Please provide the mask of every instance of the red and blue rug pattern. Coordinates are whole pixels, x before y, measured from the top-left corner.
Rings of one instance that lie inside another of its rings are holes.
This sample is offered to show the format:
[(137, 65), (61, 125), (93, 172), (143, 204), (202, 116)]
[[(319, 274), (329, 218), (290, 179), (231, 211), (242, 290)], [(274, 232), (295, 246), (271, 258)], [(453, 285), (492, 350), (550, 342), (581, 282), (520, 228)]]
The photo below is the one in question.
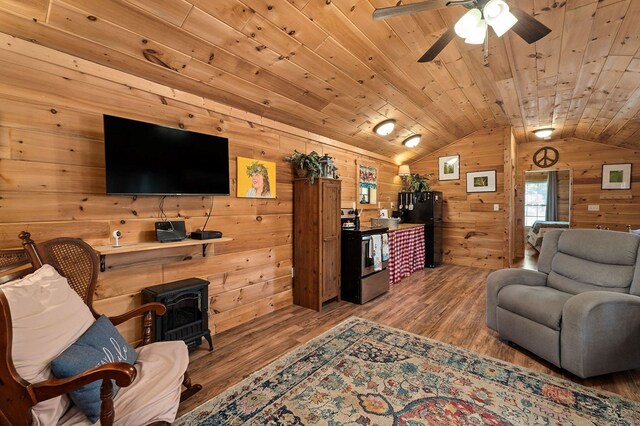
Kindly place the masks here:
[(470, 351), (358, 318), (351, 318), (279, 359), (176, 421), (176, 425), (325, 425), (329, 426), (346, 425), (564, 425), (640, 425), (640, 404), (608, 393), (601, 392), (474, 353)]

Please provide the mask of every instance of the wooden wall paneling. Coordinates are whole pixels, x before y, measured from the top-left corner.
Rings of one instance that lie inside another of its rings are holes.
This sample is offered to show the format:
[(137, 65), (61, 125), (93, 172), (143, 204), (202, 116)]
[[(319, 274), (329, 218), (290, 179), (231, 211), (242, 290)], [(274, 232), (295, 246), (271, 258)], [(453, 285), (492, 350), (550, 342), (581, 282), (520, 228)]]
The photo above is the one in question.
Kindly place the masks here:
[(499, 208), (504, 211), (505, 219), (505, 235), (507, 243), (505, 246), (505, 258), (506, 264), (510, 267), (514, 264), (514, 260), (516, 256), (515, 237), (515, 233), (519, 231), (516, 225), (517, 221), (516, 209), (516, 198), (518, 190), (517, 182), (518, 166), (517, 156), (518, 146), (513, 132), (509, 131), (508, 136), (508, 142), (504, 152), (505, 158), (504, 160), (505, 164), (504, 183), (505, 197), (504, 204)]
[(15, 160), (39, 162), (50, 162), (63, 164), (80, 165), (95, 167), (102, 167), (104, 163), (104, 148), (103, 141), (99, 139), (90, 139), (82, 138), (71, 135), (62, 135), (22, 129), (12, 129), (9, 133), (9, 140), (11, 151), (11, 158)]
[[(19, 246), (18, 232), (29, 230), (37, 242), (62, 235), (80, 237), (95, 245), (112, 244), (112, 230), (119, 229), (124, 233), (122, 244), (155, 240), (154, 222), (159, 220), (159, 196), (108, 196), (104, 194), (102, 114), (106, 113), (230, 137), (232, 196), (213, 197), (213, 210), (206, 229), (219, 229), (234, 241), (209, 247), (204, 258), (200, 246), (176, 249), (169, 246), (158, 251), (106, 256), (107, 272), (100, 273), (96, 294), (96, 308), (105, 313), (121, 312), (139, 303), (139, 290), (144, 287), (194, 276), (210, 279), (216, 314), (210, 318), (211, 329), (223, 330), (292, 303), (291, 284), (292, 252), (293, 170), (283, 159), (295, 149), (308, 152), (311, 148), (334, 156), (346, 175), (345, 181), (355, 185), (355, 160), (362, 158), (382, 165), (381, 184), (390, 191), (397, 190), (394, 181), (397, 165), (382, 160), (385, 156), (312, 134), (306, 129), (298, 129), (241, 111), (225, 108), (215, 103), (79, 59), (3, 35), (5, 43), (0, 48), (0, 62), (6, 66), (0, 80), (0, 154), (2, 164), (0, 244), (4, 247)], [(235, 155), (275, 161), (277, 165), (278, 198), (274, 200), (235, 198)], [(188, 230), (202, 228), (212, 199), (203, 196), (174, 197), (164, 199), (164, 211), (168, 219), (185, 220)], [(140, 337), (136, 321), (120, 330), (133, 342)]]
[(11, 129), (6, 127), (0, 127), (0, 159), (11, 159)]
[(292, 305), (292, 294), (291, 290), (287, 290), (251, 303), (237, 307), (221, 313), (212, 315), (209, 323), (212, 333), (219, 333), (279, 309)]
[[(635, 183), (640, 181), (640, 152), (572, 138), (542, 142), (521, 144), (518, 151), (518, 164), (519, 170), (518, 187), (523, 188), (524, 172), (528, 170), (540, 170), (533, 164), (531, 159), (536, 150), (544, 146), (552, 146), (558, 150), (560, 155), (559, 161), (553, 168), (559, 170), (568, 169), (572, 177), (570, 198), (571, 202), (570, 220), (572, 228), (593, 228), (597, 225), (619, 231), (626, 231), (626, 225), (640, 224), (640, 211), (638, 200), (640, 193), (640, 185)], [(602, 164), (621, 164), (632, 163), (632, 184), (630, 190), (601, 190)], [(524, 203), (522, 191), (517, 198), (516, 211), (521, 232), (516, 233), (516, 246), (519, 256), (523, 255), (524, 248), (523, 215)], [(590, 204), (599, 205), (599, 211), (587, 211)]]
[(290, 291), (292, 287), (292, 280), (291, 276), (284, 276), (272, 280), (268, 280), (260, 283), (250, 285), (237, 289), (211, 295), (210, 299), (210, 311), (213, 315), (223, 312), (228, 311), (253, 302), (258, 301), (268, 296), (274, 295), (286, 291)]
[[(410, 164), (412, 173), (434, 173), (435, 177), (431, 185), (433, 190), (443, 192), (443, 250), (445, 262), (463, 265), (498, 269), (508, 265), (508, 247), (507, 234), (508, 218), (505, 208), (508, 200), (505, 190), (505, 174), (510, 175), (511, 171), (505, 167), (505, 159), (511, 155), (511, 133), (509, 128), (477, 131), (470, 136), (457, 141), (434, 153)], [(466, 193), (466, 173), (484, 170), (496, 170), (496, 181), (497, 191), (489, 193)], [(438, 181), (438, 156), (460, 155), (460, 180)], [(500, 211), (493, 211), (493, 204), (500, 204)]]

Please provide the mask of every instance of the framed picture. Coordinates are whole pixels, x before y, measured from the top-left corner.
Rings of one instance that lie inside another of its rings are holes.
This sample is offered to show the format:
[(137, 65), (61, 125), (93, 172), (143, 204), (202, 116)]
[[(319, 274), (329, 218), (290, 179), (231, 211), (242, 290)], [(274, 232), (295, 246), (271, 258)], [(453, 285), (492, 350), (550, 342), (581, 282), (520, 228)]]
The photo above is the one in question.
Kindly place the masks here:
[(248, 198), (276, 198), (276, 166), (275, 162), (239, 157), (237, 157), (237, 197)]
[(453, 155), (449, 156), (439, 157), (439, 180), (459, 180), (460, 177), (459, 172), (460, 172), (459, 155)]
[(494, 170), (488, 171), (470, 172), (466, 174), (467, 192), (471, 193), (476, 192), (496, 192), (496, 171)]
[(360, 208), (366, 208), (377, 205), (377, 177), (378, 171), (376, 166), (368, 164), (364, 164), (359, 161), (357, 163), (358, 177), (357, 175), (358, 183), (356, 197), (357, 202), (360, 206)]
[(630, 189), (631, 185), (631, 162), (626, 164), (604, 164), (602, 170), (602, 182), (601, 189)]

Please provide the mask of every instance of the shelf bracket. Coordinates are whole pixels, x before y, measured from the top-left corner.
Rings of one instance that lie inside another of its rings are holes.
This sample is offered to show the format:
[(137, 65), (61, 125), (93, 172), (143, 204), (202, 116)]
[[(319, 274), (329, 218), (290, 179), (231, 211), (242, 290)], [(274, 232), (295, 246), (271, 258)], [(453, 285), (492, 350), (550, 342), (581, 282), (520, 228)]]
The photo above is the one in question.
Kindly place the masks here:
[(106, 268), (105, 261), (106, 255), (102, 254), (100, 254), (100, 270), (101, 272), (105, 272)]
[(203, 257), (206, 257), (206, 249), (208, 245), (208, 243), (203, 243), (202, 246), (202, 253)]

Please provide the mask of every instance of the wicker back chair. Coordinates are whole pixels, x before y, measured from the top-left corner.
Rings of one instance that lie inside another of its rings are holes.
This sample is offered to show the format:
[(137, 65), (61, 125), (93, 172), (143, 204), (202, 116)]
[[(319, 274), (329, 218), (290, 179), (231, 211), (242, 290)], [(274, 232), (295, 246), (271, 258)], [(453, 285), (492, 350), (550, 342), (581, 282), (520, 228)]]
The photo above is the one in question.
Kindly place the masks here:
[(98, 276), (99, 261), (96, 253), (90, 245), (80, 239), (63, 237), (50, 240), (36, 244), (31, 239), (31, 233), (23, 231), (18, 237), (23, 240), (23, 247), (33, 261), (34, 270), (45, 264), (51, 265), (63, 276), (68, 280), (69, 284), (85, 303), (96, 318), (100, 316), (94, 309), (92, 303)]
[[(30, 409), (40, 402), (71, 391), (93, 380), (104, 380), (101, 391), (102, 405), (101, 425), (111, 425), (115, 417), (114, 411), (110, 378), (122, 387), (130, 385), (136, 376), (136, 369), (128, 364), (110, 363), (65, 380), (54, 379), (40, 383), (28, 383), (17, 374), (12, 359), (12, 327), (11, 314), (7, 300), (0, 286), (0, 384), (0, 425), (27, 425), (31, 423)], [(87, 305), (94, 317), (100, 316), (93, 308), (92, 301), (97, 281), (99, 262), (97, 255), (91, 246), (79, 239), (71, 238), (57, 238), (37, 244), (31, 239), (30, 233), (22, 231), (19, 236), (22, 241), (23, 249), (9, 250), (0, 250), (0, 284), (25, 276), (46, 264), (53, 266), (59, 274), (65, 277), (73, 289)], [(152, 342), (152, 314), (163, 315), (167, 308), (161, 303), (151, 302), (118, 316), (108, 317), (114, 325), (118, 325), (130, 319), (143, 315), (143, 335), (141, 347)], [(180, 402), (202, 389), (201, 385), (192, 383), (186, 370), (181, 384), (186, 388), (181, 393)], [(164, 421), (152, 424), (165, 424)]]

